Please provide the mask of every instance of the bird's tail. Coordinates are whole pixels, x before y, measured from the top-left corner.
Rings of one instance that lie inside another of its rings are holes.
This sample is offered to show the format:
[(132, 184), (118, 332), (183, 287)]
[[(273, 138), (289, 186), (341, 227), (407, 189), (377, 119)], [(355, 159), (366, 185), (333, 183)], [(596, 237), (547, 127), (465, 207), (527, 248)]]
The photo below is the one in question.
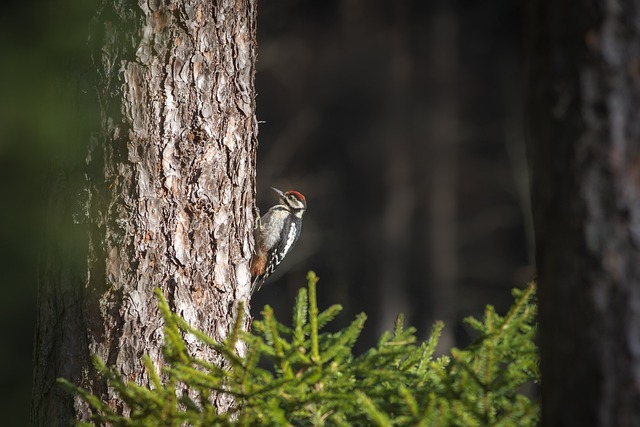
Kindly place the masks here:
[(265, 275), (257, 275), (253, 280), (251, 286), (251, 295), (252, 295), (257, 291), (260, 289), (263, 284), (265, 279)]

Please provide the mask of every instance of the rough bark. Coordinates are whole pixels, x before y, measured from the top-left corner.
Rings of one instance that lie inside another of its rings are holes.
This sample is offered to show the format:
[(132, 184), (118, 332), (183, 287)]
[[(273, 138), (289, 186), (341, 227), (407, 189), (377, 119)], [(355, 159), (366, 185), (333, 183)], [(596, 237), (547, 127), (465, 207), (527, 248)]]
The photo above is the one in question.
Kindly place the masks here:
[[(156, 363), (161, 358), (162, 326), (152, 289), (160, 287), (174, 310), (190, 323), (218, 339), (224, 338), (236, 313), (237, 302), (248, 299), (255, 188), (255, 157), (257, 126), (255, 118), (254, 81), (256, 4), (255, 0), (227, 1), (188, 0), (140, 2), (107, 1), (97, 17), (94, 60), (98, 73), (98, 95), (102, 109), (102, 132), (91, 144), (87, 161), (89, 240), (82, 265), (73, 271), (55, 261), (46, 263), (55, 271), (44, 271), (41, 280), (32, 419), (34, 425), (67, 425), (70, 417), (86, 417), (89, 409), (63, 395), (53, 383), (59, 375), (90, 389), (112, 402), (115, 395), (96, 379), (89, 362), (90, 353), (117, 367), (129, 380), (146, 383), (140, 356), (148, 353)], [(215, 361), (215, 356), (192, 341), (192, 353)], [(230, 403), (221, 397), (216, 400), (221, 411)]]
[(640, 13), (637, 2), (626, 0), (614, 2), (599, 1), (592, 2), (531, 2), (529, 28), (530, 73), (529, 78), (531, 156), (537, 267), (540, 290), (540, 325), (543, 419), (544, 426), (640, 426), (640, 223)]

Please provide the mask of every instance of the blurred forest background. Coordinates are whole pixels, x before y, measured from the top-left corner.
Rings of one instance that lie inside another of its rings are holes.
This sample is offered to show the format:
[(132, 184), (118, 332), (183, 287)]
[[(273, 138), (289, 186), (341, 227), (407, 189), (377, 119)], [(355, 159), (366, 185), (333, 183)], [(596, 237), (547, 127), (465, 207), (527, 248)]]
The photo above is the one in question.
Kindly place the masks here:
[[(531, 227), (523, 123), (523, 14), (521, 2), (510, 0), (263, 0), (258, 7), (257, 117), (260, 123), (258, 162), (258, 204), (263, 213), (275, 200), (269, 186), (298, 190), (306, 195), (309, 207), (301, 240), (276, 274), (251, 302), (255, 315), (268, 302), (282, 320), (289, 318), (293, 300), (309, 268), (320, 275), (319, 291), (320, 305), (343, 304), (342, 326), (363, 310), (370, 317), (357, 349), (370, 347), (382, 331), (389, 328), (400, 311), (424, 338), (437, 318), (448, 324), (442, 348), (466, 344), (470, 338), (460, 320), (470, 314), (478, 315), (487, 303), (505, 311), (512, 287), (525, 285), (533, 274)], [(0, 366), (0, 411), (5, 425), (26, 425), (28, 419), (39, 251), (49, 238), (64, 239), (73, 231), (46, 228), (47, 181), (64, 178), (76, 192), (82, 187), (84, 157), (91, 133), (99, 129), (92, 85), (92, 69), (87, 40), (91, 19), (98, 7), (98, 0), (33, 0), (6, 4), (0, 22), (0, 46), (4, 54), (0, 74), (0, 248), (2, 295), (0, 302), (1, 337)], [(81, 208), (71, 206), (70, 214), (81, 214)]]

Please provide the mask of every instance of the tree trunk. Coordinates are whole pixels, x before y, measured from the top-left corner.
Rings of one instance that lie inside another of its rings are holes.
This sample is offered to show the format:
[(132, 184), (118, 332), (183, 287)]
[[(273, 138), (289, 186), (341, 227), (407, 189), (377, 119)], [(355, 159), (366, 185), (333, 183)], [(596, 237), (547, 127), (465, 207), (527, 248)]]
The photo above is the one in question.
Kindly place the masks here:
[[(88, 241), (77, 238), (74, 248), (85, 254), (79, 264), (61, 254), (57, 260), (50, 257), (63, 251), (53, 247), (40, 277), (40, 294), (33, 395), (32, 424), (37, 426), (68, 425), (69, 418), (87, 418), (89, 411), (79, 400), (74, 401), (55, 385), (55, 378), (60, 376), (100, 394), (117, 407), (114, 393), (97, 380), (89, 361), (90, 354), (96, 354), (137, 384), (147, 382), (140, 356), (147, 354), (157, 363), (161, 358), (162, 324), (152, 289), (160, 287), (174, 310), (193, 325), (222, 341), (236, 313), (237, 302), (249, 300), (249, 263), (252, 249), (253, 209), (255, 197), (255, 159), (257, 124), (255, 117), (254, 85), (256, 2), (252, 0), (230, 1), (184, 0), (135, 3), (119, 0), (106, 2), (97, 19), (94, 59), (98, 74), (98, 95), (102, 110), (102, 133), (92, 141), (87, 160), (87, 208)], [(70, 223), (68, 204), (54, 197), (56, 216)], [(191, 353), (215, 361), (215, 355), (192, 341)], [(64, 179), (57, 180), (56, 190), (61, 198), (68, 186)], [(220, 396), (216, 402), (221, 411), (230, 403)]]
[(640, 215), (640, 32), (637, 2), (627, 1), (531, 2), (529, 35), (531, 62), (529, 87), (533, 204), (537, 246), (537, 265), (540, 294), (540, 320), (543, 420), (544, 426), (640, 426)]
[(428, 201), (428, 219), (425, 240), (429, 242), (429, 258), (426, 263), (431, 269), (429, 296), (432, 314), (423, 324), (423, 330), (428, 331), (435, 320), (441, 320), (452, 327), (444, 328), (438, 344), (440, 351), (446, 351), (455, 345), (454, 327), (456, 320), (456, 287), (458, 280), (459, 263), (458, 256), (458, 197), (459, 193), (458, 180), (458, 146), (460, 139), (460, 122), (456, 94), (459, 84), (458, 43), (458, 20), (454, 5), (444, 2), (432, 18), (432, 57), (434, 80), (438, 82), (434, 87), (433, 100), (437, 107), (432, 110), (427, 124), (428, 128), (423, 130), (429, 139), (429, 148), (425, 147), (423, 158), (424, 163), (429, 165), (429, 173), (425, 175), (424, 196)]

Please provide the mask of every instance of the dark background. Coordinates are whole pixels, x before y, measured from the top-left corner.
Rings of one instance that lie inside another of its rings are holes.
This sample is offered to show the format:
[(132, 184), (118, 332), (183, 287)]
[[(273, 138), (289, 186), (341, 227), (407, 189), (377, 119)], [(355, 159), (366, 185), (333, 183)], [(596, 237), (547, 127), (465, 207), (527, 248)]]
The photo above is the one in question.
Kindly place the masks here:
[[(257, 113), (260, 124), (258, 163), (258, 203), (263, 213), (276, 200), (268, 188), (295, 189), (306, 195), (309, 206), (300, 243), (252, 302), (255, 315), (268, 302), (281, 319), (289, 319), (292, 302), (309, 268), (321, 277), (318, 289), (321, 308), (338, 302), (346, 308), (333, 327), (345, 326), (359, 311), (370, 316), (356, 350), (370, 347), (383, 330), (390, 328), (397, 313), (403, 312), (424, 339), (436, 318), (447, 324), (441, 350), (470, 340), (460, 318), (481, 314), (484, 306), (491, 303), (503, 312), (510, 302), (510, 288), (524, 285), (532, 276), (530, 211), (523, 132), (523, 16), (520, 2), (509, 0), (478, 1), (368, 0), (263, 0), (258, 7)], [(4, 425), (27, 425), (39, 252), (48, 238), (65, 238), (46, 226), (47, 184), (60, 173), (69, 179), (81, 179), (87, 140), (98, 128), (92, 94), (92, 70), (87, 43), (91, 19), (97, 9), (96, 0), (28, 1), (6, 5), (0, 20), (0, 47), (4, 53), (0, 73), (0, 326), (0, 408)]]

